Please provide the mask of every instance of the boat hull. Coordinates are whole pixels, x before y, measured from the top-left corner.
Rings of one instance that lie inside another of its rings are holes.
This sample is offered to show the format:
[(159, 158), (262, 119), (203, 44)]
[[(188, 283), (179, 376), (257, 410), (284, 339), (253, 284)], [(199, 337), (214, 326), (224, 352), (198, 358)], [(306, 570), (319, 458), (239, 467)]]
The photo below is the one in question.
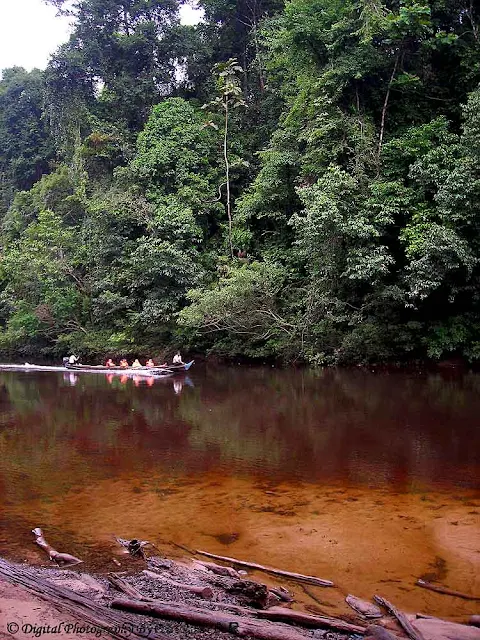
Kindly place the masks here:
[(101, 366), (87, 366), (77, 365), (59, 366), (37, 365), (26, 363), (24, 365), (10, 364), (0, 364), (0, 371), (32, 371), (55, 372), (95, 373), (133, 376), (154, 377), (158, 378), (174, 375), (168, 369), (156, 368), (143, 368), (139, 369), (125, 368), (109, 368)]

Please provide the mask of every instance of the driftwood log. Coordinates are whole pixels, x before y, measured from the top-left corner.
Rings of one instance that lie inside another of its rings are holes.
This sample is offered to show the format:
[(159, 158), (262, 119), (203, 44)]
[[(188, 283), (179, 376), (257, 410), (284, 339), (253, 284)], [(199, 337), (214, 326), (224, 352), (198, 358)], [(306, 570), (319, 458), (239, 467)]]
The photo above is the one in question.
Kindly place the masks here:
[(151, 598), (145, 596), (137, 589), (133, 586), (128, 583), (125, 579), (121, 578), (118, 574), (111, 573), (107, 575), (107, 577), (110, 583), (115, 586), (118, 590), (132, 598), (142, 600), (151, 600)]
[(72, 591), (54, 584), (45, 579), (37, 577), (24, 568), (9, 563), (0, 558), (0, 576), (13, 584), (21, 586), (42, 599), (53, 604), (65, 612), (84, 622), (105, 630), (105, 637), (111, 637), (125, 640), (127, 629), (129, 640), (139, 640), (147, 637), (151, 640), (168, 640), (166, 635), (155, 633), (151, 630), (143, 630), (133, 627), (129, 618), (95, 603), (91, 600)]
[(328, 587), (335, 585), (332, 581), (321, 579), (317, 577), (277, 569), (252, 562), (248, 562), (229, 557), (214, 554), (200, 550), (196, 550), (197, 554), (232, 564), (249, 568), (265, 572), (273, 575), (280, 576), (289, 579), (316, 585), (317, 586)]
[(143, 573), (149, 577), (158, 581), (177, 587), (181, 590), (190, 593), (194, 594), (204, 599), (211, 600), (213, 597), (213, 591), (211, 587), (205, 586), (195, 586), (177, 582), (169, 578), (157, 573), (147, 570), (143, 570)]
[(414, 628), (410, 622), (405, 614), (397, 609), (394, 605), (385, 599), (375, 594), (374, 598), (375, 602), (380, 605), (387, 609), (397, 620), (403, 629), (412, 640), (425, 640), (423, 634)]
[(275, 621), (283, 621), (292, 624), (292, 623), (307, 627), (320, 628), (326, 628), (338, 631), (349, 633), (363, 634), (365, 631), (365, 627), (349, 623), (342, 620), (333, 618), (306, 614), (301, 612), (281, 607), (274, 607), (267, 610), (260, 610), (255, 613), (260, 618)]
[(112, 601), (111, 606), (115, 608), (158, 617), (172, 619), (199, 626), (212, 627), (242, 637), (248, 636), (258, 640), (305, 640), (305, 636), (294, 629), (266, 621), (204, 609), (200, 609), (174, 603), (156, 600), (152, 602), (146, 602), (119, 598)]
[(480, 596), (476, 596), (467, 594), (441, 586), (433, 584), (427, 581), (420, 579), (418, 579), (416, 583), (417, 585), (430, 590), (436, 592), (460, 598), (477, 601), (480, 601)]
[(346, 603), (354, 610), (361, 615), (367, 618), (379, 618), (383, 617), (381, 610), (375, 605), (367, 601), (360, 599), (350, 594), (345, 597)]
[(241, 579), (241, 575), (234, 569), (230, 567), (226, 567), (215, 563), (194, 560), (194, 563), (203, 567), (208, 570), (209, 570), (218, 575), (240, 579)]
[(428, 640), (479, 640), (480, 636), (480, 631), (472, 626), (455, 623), (435, 618), (415, 619), (414, 624), (418, 631), (421, 631)]
[(84, 562), (80, 559), (67, 553), (60, 553), (50, 546), (44, 537), (41, 528), (38, 527), (31, 530), (34, 535), (36, 544), (46, 551), (49, 557), (49, 559), (55, 562), (60, 566), (72, 566)]

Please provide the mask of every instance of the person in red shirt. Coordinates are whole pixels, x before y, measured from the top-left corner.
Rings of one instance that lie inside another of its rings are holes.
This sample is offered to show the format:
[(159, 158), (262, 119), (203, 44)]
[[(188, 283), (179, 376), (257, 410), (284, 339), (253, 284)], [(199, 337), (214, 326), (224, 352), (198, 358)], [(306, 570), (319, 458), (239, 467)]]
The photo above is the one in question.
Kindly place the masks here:
[(112, 367), (116, 366), (112, 359), (110, 358), (109, 358), (106, 363), (107, 368), (108, 367)]

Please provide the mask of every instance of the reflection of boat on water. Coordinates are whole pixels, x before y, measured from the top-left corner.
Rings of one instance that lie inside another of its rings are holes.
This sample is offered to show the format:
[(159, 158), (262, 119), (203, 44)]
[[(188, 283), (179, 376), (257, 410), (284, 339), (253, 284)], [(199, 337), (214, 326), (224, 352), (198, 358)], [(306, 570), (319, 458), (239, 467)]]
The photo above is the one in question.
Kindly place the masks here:
[(186, 376), (182, 378), (167, 376), (154, 377), (154, 376), (146, 377), (148, 376), (134, 376), (136, 375), (129, 376), (125, 375), (121, 376), (115, 376), (110, 373), (106, 375), (108, 383), (113, 385), (115, 380), (121, 384), (126, 384), (129, 379), (131, 379), (136, 387), (138, 387), (143, 383), (150, 387), (160, 381), (172, 381), (175, 394), (180, 395), (184, 386), (188, 386), (194, 389), (194, 384), (190, 377)]
[(69, 383), (70, 385), (71, 386), (75, 386), (78, 380), (78, 375), (73, 372), (63, 373), (63, 379), (64, 381)]

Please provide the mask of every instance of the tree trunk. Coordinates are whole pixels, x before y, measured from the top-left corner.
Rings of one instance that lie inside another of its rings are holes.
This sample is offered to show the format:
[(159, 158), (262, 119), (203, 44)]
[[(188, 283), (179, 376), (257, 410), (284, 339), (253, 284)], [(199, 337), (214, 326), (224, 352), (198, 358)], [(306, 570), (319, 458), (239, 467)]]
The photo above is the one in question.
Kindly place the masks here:
[(224, 139), (223, 151), (224, 150), (225, 173), (226, 179), (226, 204), (228, 220), (229, 237), (229, 241), (231, 258), (233, 259), (232, 230), (231, 198), (230, 191), (230, 181), (229, 174), (230, 168), (228, 156), (228, 118), (229, 114), (228, 107), (228, 96), (225, 96), (225, 104), (224, 102), (225, 114)]
[(386, 93), (382, 110), (381, 122), (377, 158), (379, 163), (381, 153), (385, 129), (386, 115), (392, 83), (394, 79), (396, 72), (398, 64), (400, 54), (398, 52), (395, 62), (394, 66), (388, 85)]

